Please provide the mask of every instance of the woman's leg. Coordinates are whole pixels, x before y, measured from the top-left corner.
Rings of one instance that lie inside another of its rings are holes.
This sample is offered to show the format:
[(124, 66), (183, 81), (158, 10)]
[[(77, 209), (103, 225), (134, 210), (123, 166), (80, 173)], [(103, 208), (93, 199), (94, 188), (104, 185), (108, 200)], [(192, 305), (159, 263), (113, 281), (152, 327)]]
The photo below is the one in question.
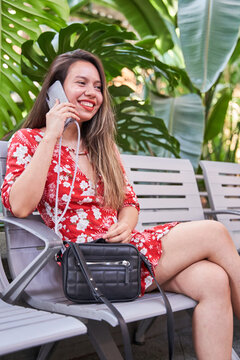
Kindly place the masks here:
[[(220, 222), (207, 220), (197, 221), (182, 223), (173, 228), (169, 233), (162, 238), (162, 245), (163, 253), (155, 269), (156, 277), (160, 284), (164, 283), (189, 266), (199, 261), (206, 259), (220, 266), (228, 274), (231, 292), (233, 308), (236, 316), (240, 319), (240, 257), (237, 252), (233, 242), (227, 230)], [(149, 289), (154, 289), (154, 285)]]
[(229, 281), (228, 276), (222, 268), (215, 264), (209, 261), (204, 260), (195, 263), (178, 274), (163, 285), (164, 290), (173, 291), (179, 293), (184, 293), (199, 302), (194, 310), (193, 317), (193, 338), (196, 354), (198, 360), (231, 360), (231, 354), (233, 335), (233, 319)]

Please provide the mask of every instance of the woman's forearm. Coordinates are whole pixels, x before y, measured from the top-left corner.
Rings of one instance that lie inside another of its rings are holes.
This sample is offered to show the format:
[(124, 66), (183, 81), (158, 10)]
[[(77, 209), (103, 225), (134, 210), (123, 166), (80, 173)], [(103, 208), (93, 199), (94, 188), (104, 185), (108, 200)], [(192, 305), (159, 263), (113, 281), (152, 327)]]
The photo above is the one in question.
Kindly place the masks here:
[(17, 178), (10, 191), (9, 199), (10, 203), (11, 209), (14, 215), (18, 217), (24, 217), (28, 216), (31, 212), (35, 210), (42, 197), (47, 177), (48, 172), (52, 157), (54, 148), (56, 143), (56, 138), (52, 137), (44, 136), (37, 148), (37, 149), (28, 165), (21, 175)]
[(131, 231), (136, 227), (138, 220), (138, 212), (136, 208), (131, 206), (126, 206), (128, 207), (124, 207), (119, 211), (118, 216), (118, 221), (121, 222), (126, 222), (131, 230)]

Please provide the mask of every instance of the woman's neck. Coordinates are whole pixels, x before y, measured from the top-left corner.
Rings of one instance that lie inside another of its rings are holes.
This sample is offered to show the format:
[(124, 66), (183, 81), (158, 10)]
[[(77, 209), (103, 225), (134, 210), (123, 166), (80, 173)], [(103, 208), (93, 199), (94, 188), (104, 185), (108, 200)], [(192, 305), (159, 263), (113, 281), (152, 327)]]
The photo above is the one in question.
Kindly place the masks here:
[[(71, 123), (65, 130), (62, 137), (62, 145), (66, 146), (72, 149), (77, 150), (77, 145), (78, 134), (76, 126), (74, 123)], [(84, 151), (85, 149), (85, 147), (83, 142), (81, 139), (80, 144), (80, 149), (78, 149), (78, 151)]]

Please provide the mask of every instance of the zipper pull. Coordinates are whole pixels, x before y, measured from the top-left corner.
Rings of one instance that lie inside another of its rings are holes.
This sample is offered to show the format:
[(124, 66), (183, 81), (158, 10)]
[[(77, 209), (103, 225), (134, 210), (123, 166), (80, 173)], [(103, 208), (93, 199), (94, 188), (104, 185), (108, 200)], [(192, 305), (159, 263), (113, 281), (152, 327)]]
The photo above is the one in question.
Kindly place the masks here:
[(125, 283), (128, 284), (129, 284), (129, 279), (130, 265), (129, 261), (123, 260), (122, 262), (122, 266), (123, 264), (126, 268), (125, 275)]

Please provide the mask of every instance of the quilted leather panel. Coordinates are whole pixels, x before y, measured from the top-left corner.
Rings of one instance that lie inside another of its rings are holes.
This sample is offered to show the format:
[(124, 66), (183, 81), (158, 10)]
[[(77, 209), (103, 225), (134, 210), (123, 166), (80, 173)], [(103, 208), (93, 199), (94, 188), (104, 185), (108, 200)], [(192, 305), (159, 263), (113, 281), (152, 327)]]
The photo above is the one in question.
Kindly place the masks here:
[[(133, 300), (139, 296), (140, 290), (140, 274), (141, 260), (138, 251), (133, 245), (125, 244), (103, 244), (86, 244), (88, 243), (80, 245), (86, 261), (93, 263), (88, 265), (94, 279), (101, 292), (111, 301), (126, 301)], [(90, 302), (88, 301), (96, 302), (75, 259), (71, 249), (70, 249), (63, 254), (63, 268), (64, 288), (65, 294), (70, 300), (78, 302)], [(120, 263), (124, 260), (127, 262), (127, 266)], [(69, 266), (65, 266), (67, 260)], [(95, 262), (100, 262), (100, 264), (95, 264)]]

